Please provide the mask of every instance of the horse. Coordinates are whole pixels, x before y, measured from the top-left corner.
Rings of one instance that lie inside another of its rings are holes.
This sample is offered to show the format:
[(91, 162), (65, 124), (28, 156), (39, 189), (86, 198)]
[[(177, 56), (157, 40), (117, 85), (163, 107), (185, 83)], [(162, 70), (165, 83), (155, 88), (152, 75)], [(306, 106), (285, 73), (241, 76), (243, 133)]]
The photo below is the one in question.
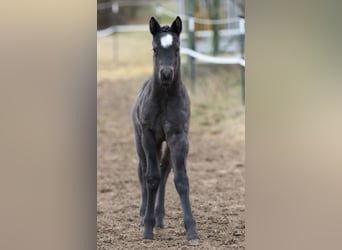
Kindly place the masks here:
[(143, 239), (153, 240), (153, 228), (163, 228), (165, 211), (164, 205), (165, 187), (171, 168), (174, 173), (174, 183), (180, 198), (183, 215), (184, 224), (187, 234), (188, 244), (193, 245), (199, 244), (199, 238), (196, 228), (196, 222), (192, 214), (189, 193), (189, 179), (187, 175), (186, 164), (189, 146), (188, 135), (190, 116), (190, 100), (185, 86), (182, 81), (181, 74), (180, 45), (180, 34), (182, 30), (182, 21), (178, 15), (170, 26), (161, 26), (155, 18), (151, 17), (149, 23), (149, 28), (152, 35), (153, 61), (153, 74), (142, 86), (132, 110), (132, 119), (134, 131), (135, 144), (138, 157), (138, 173), (142, 198), (140, 209), (140, 225), (144, 227)]

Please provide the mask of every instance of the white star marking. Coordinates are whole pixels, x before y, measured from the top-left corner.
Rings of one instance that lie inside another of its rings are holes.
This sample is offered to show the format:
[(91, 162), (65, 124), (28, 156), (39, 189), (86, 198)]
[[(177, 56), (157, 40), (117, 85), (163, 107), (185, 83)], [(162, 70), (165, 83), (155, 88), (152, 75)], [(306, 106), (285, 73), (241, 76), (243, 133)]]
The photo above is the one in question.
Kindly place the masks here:
[(168, 34), (165, 34), (167, 35), (161, 37), (160, 41), (163, 48), (166, 48), (172, 45), (173, 41), (173, 39), (172, 35)]

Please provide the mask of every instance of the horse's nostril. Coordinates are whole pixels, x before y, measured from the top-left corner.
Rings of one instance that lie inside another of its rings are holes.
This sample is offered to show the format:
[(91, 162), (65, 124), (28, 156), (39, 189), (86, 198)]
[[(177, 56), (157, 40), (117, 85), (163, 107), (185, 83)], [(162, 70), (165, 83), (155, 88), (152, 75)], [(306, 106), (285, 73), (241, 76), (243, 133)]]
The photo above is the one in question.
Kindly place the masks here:
[(173, 71), (173, 70), (169, 68), (164, 68), (166, 69), (162, 69), (161, 72), (161, 78), (165, 80), (169, 80), (172, 79)]
[(171, 77), (171, 72), (167, 71), (169, 72), (165, 72), (164, 76), (166, 79), (170, 79)]

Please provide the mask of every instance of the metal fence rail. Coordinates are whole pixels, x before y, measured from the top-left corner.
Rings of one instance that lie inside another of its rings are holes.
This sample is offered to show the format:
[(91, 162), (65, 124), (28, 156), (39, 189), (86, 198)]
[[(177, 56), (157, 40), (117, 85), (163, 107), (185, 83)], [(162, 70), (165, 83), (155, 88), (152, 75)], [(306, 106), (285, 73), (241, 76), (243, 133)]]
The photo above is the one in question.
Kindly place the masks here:
[[(184, 20), (189, 20), (190, 17), (193, 22), (201, 24), (211, 24), (215, 25), (224, 24), (234, 24), (238, 23), (238, 27), (232, 29), (228, 29), (220, 30), (219, 33), (221, 37), (225, 36), (238, 35), (244, 34), (244, 23), (241, 22), (239, 18), (233, 18), (221, 19), (215, 20), (192, 17), (182, 14), (178, 14), (171, 11), (157, 4), (156, 8), (156, 12), (160, 14), (164, 14), (170, 17), (174, 17), (178, 15)], [(238, 64), (244, 67), (245, 63), (244, 59), (239, 57), (230, 57), (226, 58), (209, 56), (198, 52), (189, 48), (181, 48), (181, 53), (188, 55), (192, 57), (209, 63), (224, 64)], [(97, 31), (97, 37), (103, 37), (108, 36), (114, 33), (131, 32), (143, 32), (148, 31), (148, 25), (116, 25)], [(108, 2), (106, 3), (99, 3), (97, 7), (99, 11), (100, 10), (106, 9), (110, 8), (117, 13), (119, 8), (118, 2)], [(151, 2), (148, 1), (136, 2), (127, 1), (119, 4), (122, 6), (151, 5)], [(195, 31), (195, 37), (211, 37), (213, 31), (207, 30)], [(182, 32), (181, 39), (187, 39), (188, 34)]]

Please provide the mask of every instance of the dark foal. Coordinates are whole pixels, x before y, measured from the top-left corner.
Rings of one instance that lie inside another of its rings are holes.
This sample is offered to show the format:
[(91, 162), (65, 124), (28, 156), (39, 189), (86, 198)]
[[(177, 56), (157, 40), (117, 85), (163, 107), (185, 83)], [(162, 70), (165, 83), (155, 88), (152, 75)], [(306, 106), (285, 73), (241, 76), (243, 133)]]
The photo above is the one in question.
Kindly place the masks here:
[[(182, 29), (182, 20), (178, 17), (174, 20), (171, 27), (167, 26), (160, 27), (159, 23), (152, 17), (150, 21), (150, 31), (153, 36), (152, 42), (154, 54), (153, 60), (154, 66), (153, 76), (145, 82), (138, 96), (132, 111), (136, 148), (139, 159), (138, 173), (141, 186), (142, 200), (140, 211), (141, 223), (144, 227), (143, 239), (153, 239), (153, 227), (163, 227), (165, 186), (172, 166), (174, 173), (174, 184), (179, 195), (183, 211), (184, 223), (189, 243), (198, 244), (198, 236), (196, 228), (196, 223), (192, 214), (189, 197), (189, 182), (186, 170), (186, 162), (188, 151), (188, 134), (190, 114), (190, 100), (186, 89), (181, 79), (179, 46), (180, 46), (179, 36)], [(161, 146), (165, 142), (164, 148)]]

